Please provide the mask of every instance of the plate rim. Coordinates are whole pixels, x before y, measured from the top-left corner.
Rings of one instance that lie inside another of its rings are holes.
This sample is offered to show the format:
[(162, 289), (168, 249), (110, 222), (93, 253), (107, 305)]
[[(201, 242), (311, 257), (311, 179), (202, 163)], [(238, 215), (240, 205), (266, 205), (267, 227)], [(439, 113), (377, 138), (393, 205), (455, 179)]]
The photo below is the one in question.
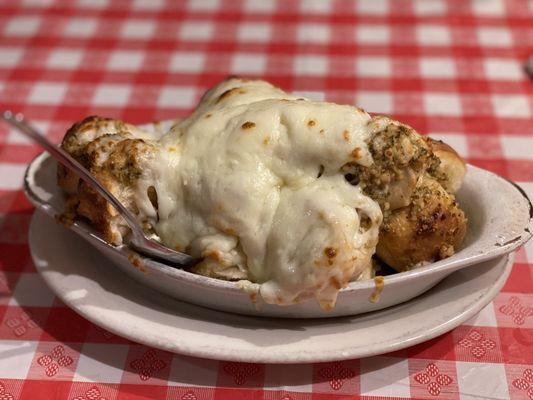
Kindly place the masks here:
[[(449, 331), (475, 315), (497, 295), (507, 280), (514, 262), (514, 253), (503, 255), (498, 258), (505, 264), (500, 267), (503, 271), (485, 293), (470, 304), (463, 312), (448, 320), (438, 324), (432, 329), (428, 330), (421, 334), (383, 346), (378, 349), (372, 347), (370, 351), (361, 350), (361, 346), (345, 351), (334, 350), (333, 354), (323, 350), (319, 356), (311, 352), (303, 355), (291, 354), (288, 358), (280, 359), (275, 356), (270, 356), (264, 352), (260, 356), (256, 353), (250, 354), (250, 350), (245, 350), (243, 354), (236, 355), (230, 352), (213, 351), (212, 347), (195, 348), (187, 347), (183, 342), (168, 344), (155, 343), (136, 336), (134, 331), (121, 330), (112, 325), (104, 318), (99, 318), (97, 313), (91, 313), (71, 301), (64, 293), (60, 292), (57, 283), (37, 261), (35, 239), (37, 222), (40, 217), (45, 218), (52, 222), (51, 218), (41, 211), (37, 210), (32, 217), (29, 232), (29, 238), (28, 242), (32, 258), (38, 272), (56, 296), (60, 299), (70, 308), (87, 320), (119, 336), (124, 337), (134, 342), (139, 343), (175, 353), (189, 356), (228, 361), (282, 364), (321, 362), (367, 357), (399, 350), (430, 340)], [(66, 234), (74, 235), (75, 239), (79, 240), (86, 246), (91, 246), (72, 232), (65, 230)], [(200, 307), (210, 313), (225, 313), (194, 305)], [(262, 317), (238, 316), (242, 318), (265, 319)], [(405, 304), (419, 300), (417, 297)], [(178, 304), (184, 302), (171, 299)], [(380, 313), (379, 311), (366, 314)], [(146, 304), (142, 307), (149, 308)], [(120, 273), (116, 269), (114, 273)], [(433, 289), (428, 290), (429, 294)]]

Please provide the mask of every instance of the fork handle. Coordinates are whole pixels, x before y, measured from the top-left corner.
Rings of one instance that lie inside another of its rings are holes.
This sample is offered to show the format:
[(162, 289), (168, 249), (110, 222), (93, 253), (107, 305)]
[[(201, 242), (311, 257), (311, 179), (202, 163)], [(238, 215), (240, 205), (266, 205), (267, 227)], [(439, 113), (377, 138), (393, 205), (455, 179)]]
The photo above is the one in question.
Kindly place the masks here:
[(74, 172), (105, 199), (114, 206), (125, 219), (135, 236), (145, 237), (143, 232), (134, 215), (120, 203), (120, 201), (111, 193), (97, 180), (91, 175), (87, 169), (65, 151), (61, 148), (54, 145), (27, 122), (21, 113), (14, 114), (13, 112), (7, 110), (1, 113), (3, 119), (22, 133), (37, 143), (50, 153), (53, 157), (67, 168)]

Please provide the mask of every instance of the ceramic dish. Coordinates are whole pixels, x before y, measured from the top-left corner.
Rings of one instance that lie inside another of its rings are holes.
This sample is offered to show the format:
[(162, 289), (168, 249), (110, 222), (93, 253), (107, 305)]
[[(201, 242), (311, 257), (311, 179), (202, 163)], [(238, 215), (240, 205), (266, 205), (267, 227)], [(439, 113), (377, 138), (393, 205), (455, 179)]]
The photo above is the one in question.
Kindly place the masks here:
[[(99, 250), (124, 272), (148, 286), (181, 300), (219, 310), (251, 315), (297, 318), (345, 316), (382, 309), (408, 300), (426, 291), (452, 272), (511, 252), (531, 238), (531, 205), (526, 196), (511, 183), (496, 175), (469, 165), (464, 184), (456, 197), (469, 220), (468, 231), (462, 248), (453, 257), (409, 271), (385, 277), (383, 290), (379, 296), (375, 296), (375, 284), (373, 280), (353, 282), (340, 291), (335, 309), (326, 312), (313, 300), (298, 305), (282, 306), (266, 304), (259, 298), (254, 302), (241, 288), (240, 284), (197, 275), (134, 255), (126, 246), (114, 247), (105, 242), (94, 229), (83, 223), (74, 223), (70, 228)], [(25, 191), (32, 202), (51, 216), (56, 216), (64, 210), (63, 194), (56, 184), (56, 162), (43, 152), (29, 165), (25, 179)], [(369, 301), (372, 297), (378, 301)]]
[(111, 332), (137, 342), (173, 352), (199, 357), (246, 362), (285, 363), (306, 363), (350, 359), (380, 354), (405, 348), (430, 339), (447, 332), (475, 315), (497, 295), (511, 271), (513, 256), (501, 256), (451, 274), (440, 283), (419, 297), (388, 309), (357, 316), (322, 319), (288, 319), (252, 317), (217, 311), (174, 300), (127, 277), (106, 258), (72, 232), (55, 223), (51, 218), (37, 211), (32, 220), (29, 237), (30, 248), (36, 268), (50, 287), (63, 302), (87, 319)]

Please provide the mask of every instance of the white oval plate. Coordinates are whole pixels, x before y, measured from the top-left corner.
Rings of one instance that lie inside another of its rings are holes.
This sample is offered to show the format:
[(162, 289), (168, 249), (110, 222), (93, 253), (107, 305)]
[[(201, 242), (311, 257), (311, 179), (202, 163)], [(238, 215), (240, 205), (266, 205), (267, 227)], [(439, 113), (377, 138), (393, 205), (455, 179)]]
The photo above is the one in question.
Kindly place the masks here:
[[(406, 272), (385, 276), (383, 292), (376, 303), (368, 301), (375, 289), (373, 280), (353, 282), (340, 292), (335, 308), (331, 311), (323, 311), (315, 301), (284, 307), (266, 304), (259, 298), (253, 304), (249, 296), (242, 291), (237, 283), (200, 276), (147, 259), (142, 259), (143, 269), (135, 268), (130, 261), (131, 251), (125, 246), (118, 248), (110, 245), (98, 236), (97, 232), (84, 223), (76, 223), (70, 227), (104, 254), (126, 273), (148, 286), (181, 300), (215, 309), (250, 315), (296, 318), (329, 317), (352, 315), (378, 310), (409, 300), (427, 290), (454, 271), (513, 251), (531, 238), (531, 205), (527, 197), (511, 183), (496, 175), (469, 165), (464, 184), (457, 196), (458, 200), (469, 219), (468, 230), (463, 249), (450, 258)], [(64, 210), (64, 198), (56, 183), (56, 162), (47, 155), (42, 153), (29, 165), (25, 179), (25, 190), (31, 201), (50, 215), (56, 215)]]
[(251, 317), (211, 310), (175, 300), (127, 277), (91, 246), (38, 210), (32, 220), (29, 236), (30, 249), (36, 267), (55, 294), (66, 304), (88, 320), (116, 334), (137, 342), (173, 352), (199, 357), (246, 362), (277, 363), (308, 363), (365, 357), (402, 349), (430, 339), (449, 331), (477, 313), (497, 295), (511, 271), (513, 256), (501, 256), (477, 265), (455, 272), (427, 292), (408, 302), (384, 310), (357, 316), (322, 319), (284, 319)]

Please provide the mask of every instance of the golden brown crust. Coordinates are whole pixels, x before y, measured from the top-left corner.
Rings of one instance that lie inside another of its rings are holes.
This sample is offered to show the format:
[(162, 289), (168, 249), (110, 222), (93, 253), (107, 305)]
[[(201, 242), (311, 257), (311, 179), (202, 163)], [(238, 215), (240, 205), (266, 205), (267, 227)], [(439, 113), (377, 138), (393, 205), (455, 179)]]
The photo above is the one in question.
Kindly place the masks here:
[(430, 138), (427, 138), (428, 142), (434, 154), (440, 159), (440, 163), (439, 167), (445, 177), (440, 182), (447, 191), (454, 194), (461, 186), (467, 169), (466, 163), (453, 148), (442, 141), (438, 141)]
[(435, 180), (426, 176), (418, 181), (409, 206), (396, 210), (385, 217), (382, 226), (376, 253), (380, 259), (398, 271), (403, 271), (419, 263), (439, 260), (454, 254), (466, 234), (467, 219), (452, 195), (446, 192), (442, 186)]
[[(136, 128), (121, 121), (91, 116), (72, 126), (67, 132), (61, 145), (69, 153), (79, 162), (132, 212), (137, 213), (133, 196), (133, 186), (142, 173), (142, 166), (146, 158), (152, 156), (155, 151), (154, 146), (139, 138), (135, 138)], [(67, 195), (67, 200), (71, 205), (74, 213), (89, 220), (94, 227), (103, 234), (105, 240), (113, 244), (118, 245), (122, 243), (122, 237), (127, 231), (125, 223), (113, 207), (86, 184), (75, 174), (61, 165), (58, 165), (57, 176), (59, 186), (64, 189)]]

